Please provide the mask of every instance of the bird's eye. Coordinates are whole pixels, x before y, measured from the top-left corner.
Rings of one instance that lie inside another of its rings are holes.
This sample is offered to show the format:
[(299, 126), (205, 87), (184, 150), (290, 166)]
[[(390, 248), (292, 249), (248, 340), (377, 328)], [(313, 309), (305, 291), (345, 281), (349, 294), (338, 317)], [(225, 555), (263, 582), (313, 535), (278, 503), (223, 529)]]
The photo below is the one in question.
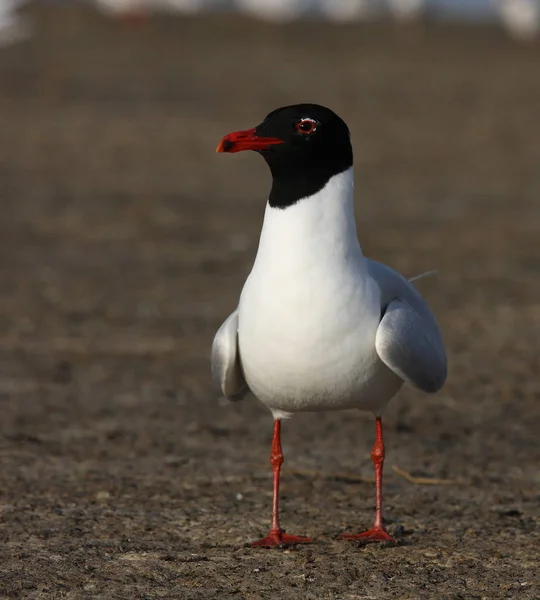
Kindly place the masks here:
[(296, 129), (299, 133), (304, 134), (311, 134), (316, 130), (317, 126), (317, 122), (313, 119), (305, 117), (299, 120), (296, 124)]

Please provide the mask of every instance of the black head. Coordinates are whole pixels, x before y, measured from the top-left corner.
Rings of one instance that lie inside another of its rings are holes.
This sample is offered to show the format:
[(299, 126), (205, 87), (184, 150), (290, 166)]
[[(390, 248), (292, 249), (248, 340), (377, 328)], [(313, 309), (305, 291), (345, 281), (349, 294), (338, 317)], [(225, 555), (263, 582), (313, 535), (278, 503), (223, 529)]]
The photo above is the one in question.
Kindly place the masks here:
[(329, 109), (315, 104), (298, 104), (277, 109), (269, 114), (260, 125), (252, 129), (229, 134), (222, 139), (217, 149), (218, 152), (236, 152), (244, 150), (255, 150), (263, 156), (270, 168), (273, 178), (273, 184), (269, 199), (271, 206), (282, 208), (292, 205), (302, 198), (309, 197), (322, 189), (331, 177), (346, 170), (352, 166), (353, 156), (348, 127), (342, 119)]

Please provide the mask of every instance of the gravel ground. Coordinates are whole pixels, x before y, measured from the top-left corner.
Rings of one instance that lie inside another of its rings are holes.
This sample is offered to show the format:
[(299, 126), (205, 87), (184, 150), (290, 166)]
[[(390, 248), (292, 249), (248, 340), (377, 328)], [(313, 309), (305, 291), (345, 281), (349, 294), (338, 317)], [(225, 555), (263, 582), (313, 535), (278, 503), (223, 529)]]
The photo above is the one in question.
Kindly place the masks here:
[[(387, 25), (333, 27), (312, 21), (277, 27), (231, 17), (124, 24), (105, 22), (87, 11), (43, 6), (32, 9), (39, 25), (34, 39), (0, 52), (0, 190), (2, 207), (0, 265), (0, 457), (0, 598), (36, 599), (377, 599), (539, 599), (540, 321), (540, 138), (538, 128), (540, 46), (517, 46), (493, 29), (445, 26), (398, 28)], [(371, 417), (352, 412), (300, 415), (284, 425), (283, 522), (290, 533), (315, 535), (314, 545), (283, 550), (253, 549), (246, 543), (266, 533), (272, 497), (268, 457), (272, 426), (269, 412), (253, 398), (233, 405), (219, 402), (210, 380), (208, 354), (214, 331), (234, 307), (255, 253), (269, 177), (262, 160), (252, 154), (215, 155), (215, 144), (226, 132), (251, 126), (279, 105), (312, 100), (333, 107), (351, 126), (357, 159), (359, 231), (365, 253), (410, 275), (437, 267), (439, 275), (418, 283), (440, 320), (449, 351), (450, 375), (444, 391), (433, 398), (406, 388), (386, 411), (386, 517), (400, 544), (362, 546), (337, 539), (338, 532), (364, 529), (372, 521), (374, 498), (370, 457), (374, 429)]]

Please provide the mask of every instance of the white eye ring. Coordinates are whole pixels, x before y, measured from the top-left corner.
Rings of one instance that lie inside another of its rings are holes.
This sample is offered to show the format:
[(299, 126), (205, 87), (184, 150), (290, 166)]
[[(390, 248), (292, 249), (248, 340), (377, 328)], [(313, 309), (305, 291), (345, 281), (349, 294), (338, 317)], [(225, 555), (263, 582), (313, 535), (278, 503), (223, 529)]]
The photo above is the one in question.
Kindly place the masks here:
[[(304, 117), (299, 120), (296, 124), (296, 130), (300, 133), (307, 135), (311, 134), (316, 131), (317, 127), (317, 121), (309, 117)], [(312, 126), (306, 130), (300, 127), (305, 124), (308, 123)]]

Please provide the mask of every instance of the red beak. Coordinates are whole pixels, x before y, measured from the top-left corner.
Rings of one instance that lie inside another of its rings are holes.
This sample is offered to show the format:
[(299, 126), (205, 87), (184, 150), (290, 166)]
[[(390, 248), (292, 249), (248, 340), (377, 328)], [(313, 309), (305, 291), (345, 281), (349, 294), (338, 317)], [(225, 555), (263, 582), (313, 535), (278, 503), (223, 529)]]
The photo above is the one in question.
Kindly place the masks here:
[(255, 128), (247, 130), (235, 132), (228, 134), (222, 139), (217, 147), (216, 152), (226, 152), (233, 153), (246, 150), (262, 150), (271, 145), (284, 143), (283, 141), (277, 138), (265, 137), (258, 137), (255, 133)]

